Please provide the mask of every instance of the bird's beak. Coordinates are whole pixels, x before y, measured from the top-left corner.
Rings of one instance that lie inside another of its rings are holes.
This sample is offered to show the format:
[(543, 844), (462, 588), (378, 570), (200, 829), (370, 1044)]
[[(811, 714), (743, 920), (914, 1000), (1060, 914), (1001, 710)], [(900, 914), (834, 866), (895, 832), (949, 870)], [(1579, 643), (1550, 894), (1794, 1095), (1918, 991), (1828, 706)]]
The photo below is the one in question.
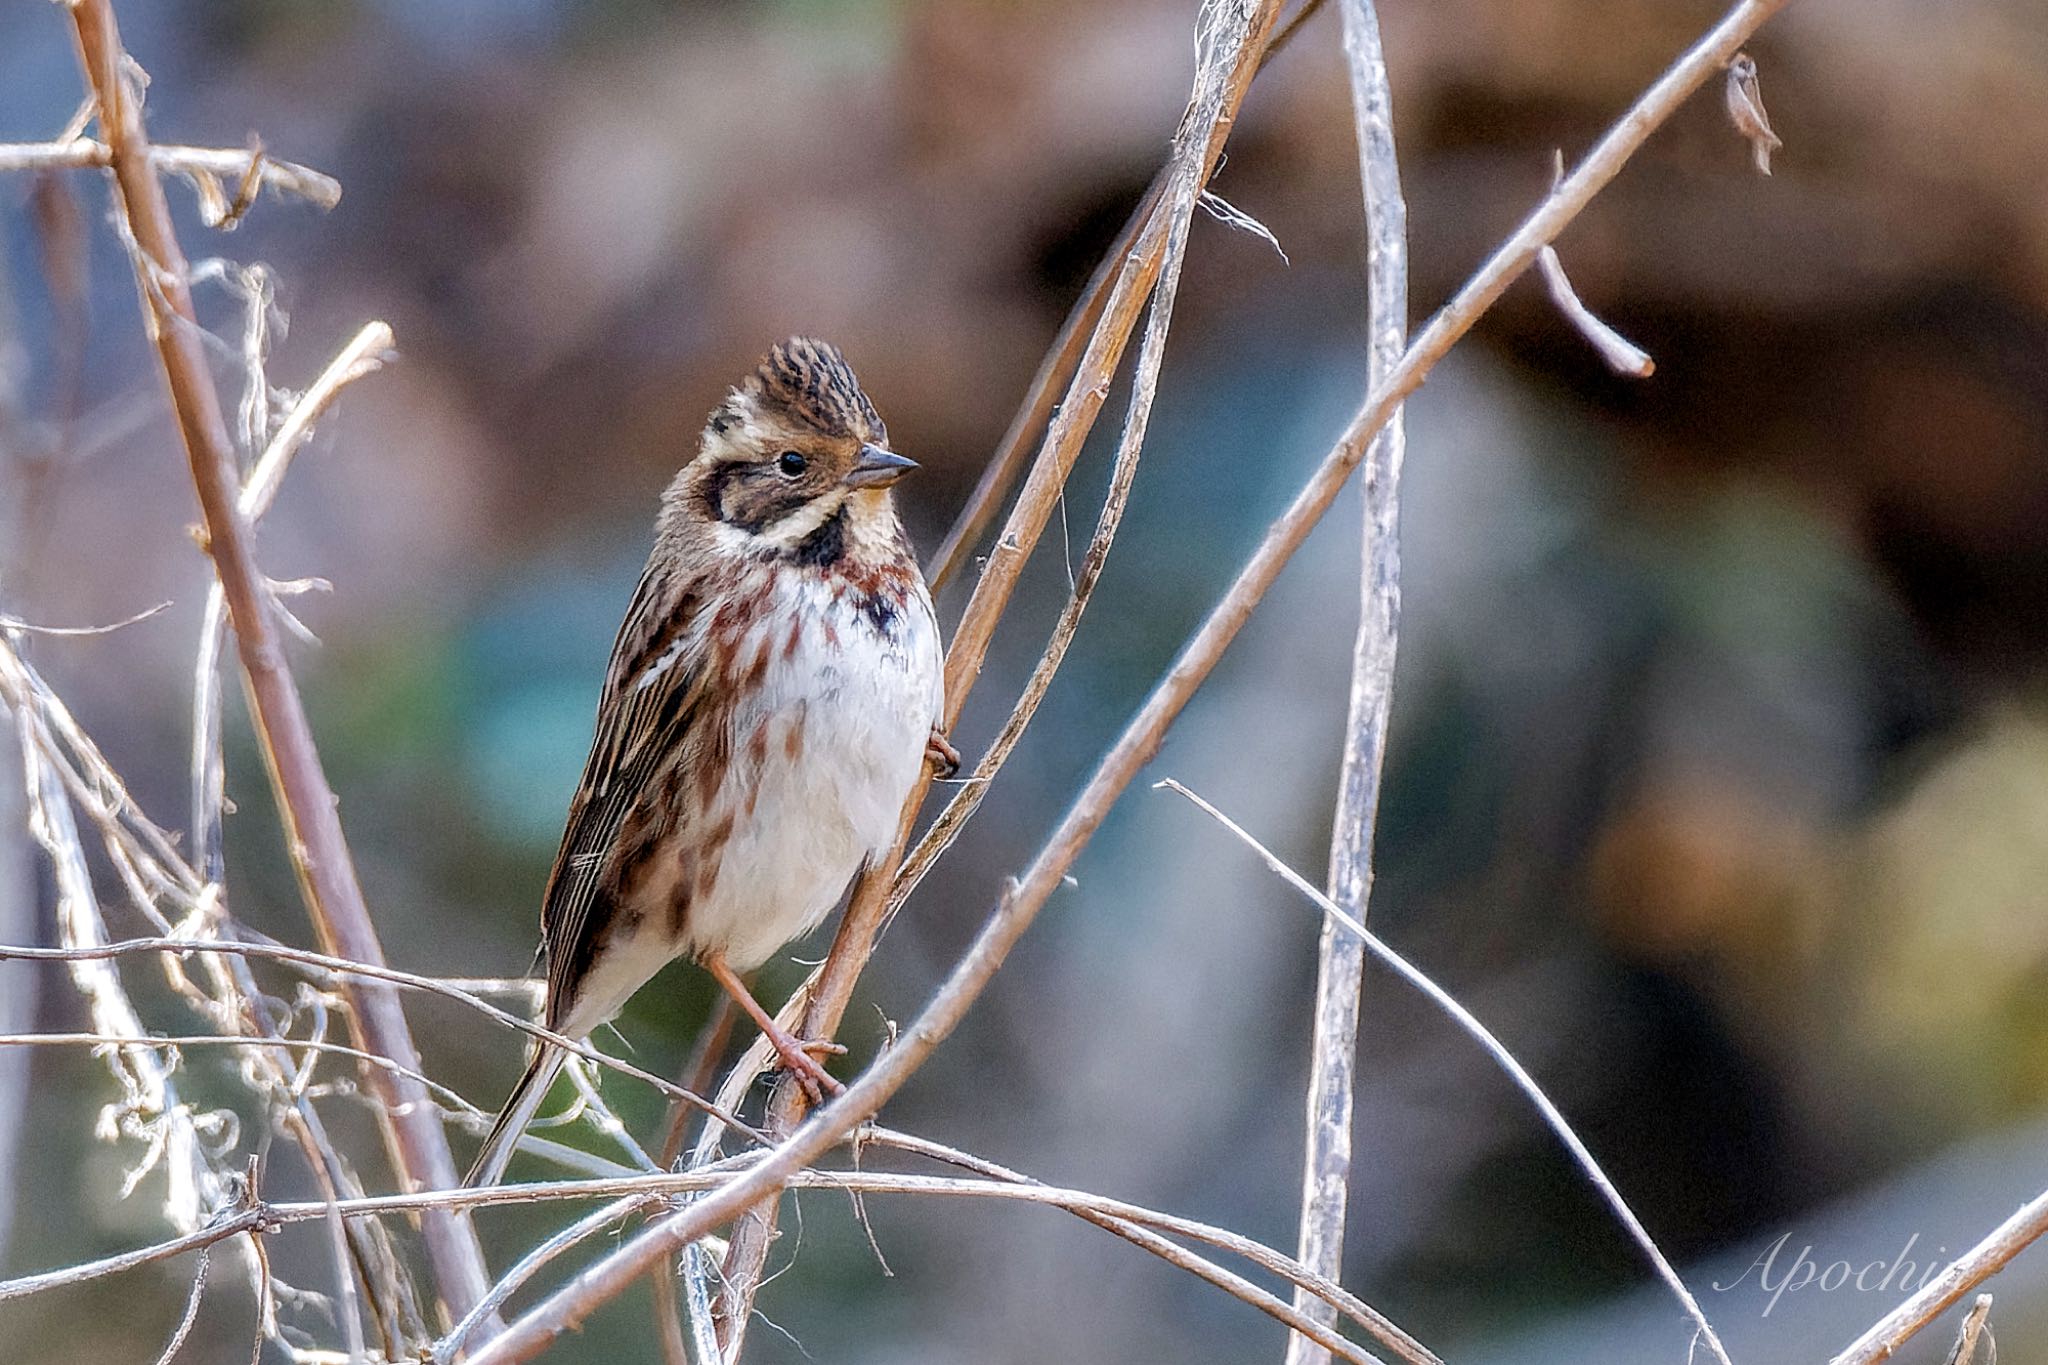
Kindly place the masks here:
[(887, 488), (905, 473), (918, 467), (916, 462), (872, 443), (861, 446), (859, 458), (842, 480), (849, 488)]

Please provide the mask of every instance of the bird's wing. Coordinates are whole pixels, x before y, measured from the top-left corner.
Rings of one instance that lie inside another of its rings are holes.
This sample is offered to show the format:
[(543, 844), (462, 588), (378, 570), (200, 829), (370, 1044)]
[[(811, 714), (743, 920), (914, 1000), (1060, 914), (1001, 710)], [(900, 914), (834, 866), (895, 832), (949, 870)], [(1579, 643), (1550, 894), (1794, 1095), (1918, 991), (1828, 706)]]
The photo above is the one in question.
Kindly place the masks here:
[(572, 1004), (572, 986), (586, 970), (600, 924), (592, 920), (592, 907), (615, 883), (621, 831), (634, 807), (679, 752), (683, 737), (702, 711), (710, 671), (702, 595), (651, 564), (640, 580), (615, 642), (598, 711), (592, 749), (568, 816), (567, 825), (543, 901), (540, 927), (547, 960), (548, 1016), (552, 1027)]

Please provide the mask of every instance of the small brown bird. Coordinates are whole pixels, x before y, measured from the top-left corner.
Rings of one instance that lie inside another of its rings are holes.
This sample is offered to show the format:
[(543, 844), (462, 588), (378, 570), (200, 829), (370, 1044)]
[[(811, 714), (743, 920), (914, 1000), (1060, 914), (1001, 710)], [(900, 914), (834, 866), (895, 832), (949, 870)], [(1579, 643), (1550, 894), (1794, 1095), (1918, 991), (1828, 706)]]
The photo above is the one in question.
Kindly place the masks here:
[[(934, 609), (888, 490), (915, 463), (889, 450), (884, 425), (839, 351), (817, 340), (787, 339), (711, 413), (698, 452), (665, 490), (653, 548), (613, 648), (590, 751), (540, 912), (550, 1029), (579, 1039), (610, 1018), (669, 960), (686, 955), (704, 967), (773, 1041), (784, 1063), (815, 1090), (840, 1088), (808, 1052), (835, 1048), (792, 1038), (750, 994), (741, 976), (820, 923), (858, 870), (888, 846), (922, 761), (949, 771), (958, 757), (936, 730), (942, 701), (942, 654)], [(540, 1045), (485, 1143), (467, 1183), (495, 1184), (564, 1060), (558, 1048)]]

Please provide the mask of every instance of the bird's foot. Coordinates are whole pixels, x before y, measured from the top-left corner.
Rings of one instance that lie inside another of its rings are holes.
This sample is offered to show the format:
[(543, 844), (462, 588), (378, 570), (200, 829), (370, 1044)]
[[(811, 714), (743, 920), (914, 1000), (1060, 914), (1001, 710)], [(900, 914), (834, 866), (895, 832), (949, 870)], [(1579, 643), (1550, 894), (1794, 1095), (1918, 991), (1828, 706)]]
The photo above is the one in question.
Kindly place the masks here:
[(793, 1075), (813, 1103), (820, 1103), (827, 1094), (835, 1096), (844, 1092), (845, 1086), (828, 1072), (812, 1054), (845, 1055), (847, 1048), (828, 1039), (800, 1039), (777, 1026), (766, 1033), (776, 1050), (786, 1071)]
[(925, 750), (925, 759), (937, 779), (944, 780), (954, 777), (961, 768), (961, 755), (944, 734), (935, 727), (931, 730)]

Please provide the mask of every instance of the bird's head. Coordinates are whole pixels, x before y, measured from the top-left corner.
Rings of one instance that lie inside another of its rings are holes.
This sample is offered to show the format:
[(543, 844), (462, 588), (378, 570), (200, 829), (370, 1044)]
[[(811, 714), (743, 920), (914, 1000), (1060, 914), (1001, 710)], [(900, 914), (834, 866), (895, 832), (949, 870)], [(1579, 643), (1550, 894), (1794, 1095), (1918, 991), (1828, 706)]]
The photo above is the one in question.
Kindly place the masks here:
[(895, 534), (887, 489), (916, 463), (889, 450), (885, 426), (840, 351), (826, 343), (796, 336), (780, 343), (714, 410), (703, 430), (700, 452), (679, 477), (673, 492), (688, 500), (695, 514), (747, 539), (750, 547), (825, 561), (842, 553), (847, 543), (871, 534)]

